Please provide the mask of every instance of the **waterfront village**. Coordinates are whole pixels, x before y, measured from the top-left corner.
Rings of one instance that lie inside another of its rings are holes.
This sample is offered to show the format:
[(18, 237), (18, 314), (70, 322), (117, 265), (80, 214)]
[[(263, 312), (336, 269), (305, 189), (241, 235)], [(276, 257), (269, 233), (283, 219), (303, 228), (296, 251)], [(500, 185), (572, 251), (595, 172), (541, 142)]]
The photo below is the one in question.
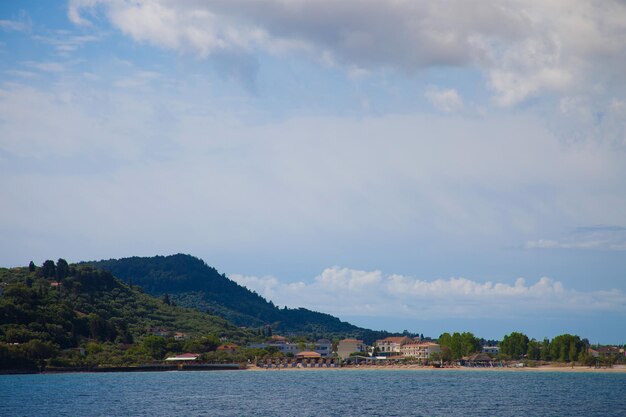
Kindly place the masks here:
[[(451, 358), (449, 346), (443, 346), (428, 338), (401, 336), (387, 337), (376, 341), (371, 345), (366, 345), (362, 339), (346, 338), (334, 342), (323, 338), (309, 343), (289, 341), (285, 336), (272, 335), (264, 342), (251, 344), (242, 349), (234, 343), (224, 343), (216, 348), (217, 352), (234, 355), (244, 349), (248, 351), (253, 350), (267, 353), (248, 360), (248, 366), (267, 369), (304, 368), (325, 368), (373, 366), (396, 366), (402, 364), (416, 366), (445, 367), (520, 367), (529, 366), (528, 355), (521, 354), (516, 358), (502, 354), (500, 346), (493, 344), (485, 344), (469, 351), (466, 356)], [(579, 355), (580, 364), (599, 367), (626, 362), (626, 352), (624, 347), (612, 346), (599, 346), (594, 349), (585, 345), (586, 352)], [(202, 355), (198, 353), (186, 353), (167, 357), (165, 361), (191, 364), (202, 360)], [(179, 340), (186, 335), (177, 331), (173, 336)], [(511, 335), (522, 335), (517, 332)]]

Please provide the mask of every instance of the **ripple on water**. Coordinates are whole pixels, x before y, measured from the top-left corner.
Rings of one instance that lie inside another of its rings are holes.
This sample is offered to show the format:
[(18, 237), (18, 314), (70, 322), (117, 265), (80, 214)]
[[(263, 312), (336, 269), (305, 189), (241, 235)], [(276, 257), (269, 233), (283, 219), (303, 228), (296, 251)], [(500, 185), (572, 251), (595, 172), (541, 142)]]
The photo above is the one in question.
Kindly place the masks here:
[(312, 417), (323, 416), (338, 417), (365, 416), (482, 416), (626, 416), (626, 374), (574, 374), (550, 373), (369, 371), (331, 372), (263, 372), (221, 371), (217, 372), (190, 372), (31, 375), (0, 376), (0, 416), (15, 416), (191, 416)]

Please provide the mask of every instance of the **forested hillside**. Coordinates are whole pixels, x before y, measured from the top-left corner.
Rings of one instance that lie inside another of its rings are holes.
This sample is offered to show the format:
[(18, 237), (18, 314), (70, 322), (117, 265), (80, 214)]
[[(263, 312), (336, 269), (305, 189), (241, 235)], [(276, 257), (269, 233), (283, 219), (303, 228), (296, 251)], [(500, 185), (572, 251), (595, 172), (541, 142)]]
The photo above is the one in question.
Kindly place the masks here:
[(297, 309), (278, 308), (271, 302), (252, 291), (239, 285), (199, 259), (189, 255), (178, 254), (169, 256), (137, 257), (90, 262), (86, 264), (108, 271), (128, 283), (141, 286), (145, 292), (157, 296), (168, 294), (173, 301), (182, 306), (191, 307), (220, 316), (238, 325), (256, 328), (270, 325), (273, 331), (285, 334), (303, 334), (330, 338), (351, 336), (362, 338), (367, 342), (390, 335), (390, 333), (360, 328), (330, 315), (301, 308)]
[(177, 306), (143, 293), (115, 278), (111, 273), (87, 266), (73, 267), (61, 259), (56, 265), (49, 260), (40, 268), (0, 268), (0, 368), (32, 367), (52, 358), (58, 359), (61, 365), (85, 362), (87, 358), (71, 358), (71, 348), (89, 347), (94, 354), (90, 364), (108, 363), (123, 364), (139, 363), (159, 359), (162, 355), (155, 355), (139, 343), (149, 335), (151, 328), (160, 328), (185, 333), (189, 339), (209, 336), (244, 344), (256, 336), (231, 324), (222, 318)]

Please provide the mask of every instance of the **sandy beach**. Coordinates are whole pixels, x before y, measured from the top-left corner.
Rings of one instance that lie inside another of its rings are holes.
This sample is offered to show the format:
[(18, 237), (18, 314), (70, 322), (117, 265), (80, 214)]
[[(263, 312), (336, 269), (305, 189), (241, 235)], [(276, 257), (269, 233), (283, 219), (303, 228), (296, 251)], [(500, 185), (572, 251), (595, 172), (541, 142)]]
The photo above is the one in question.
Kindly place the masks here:
[(626, 373), (626, 365), (616, 365), (611, 368), (598, 368), (583, 366), (546, 365), (534, 367), (457, 367), (439, 368), (415, 365), (391, 365), (387, 366), (372, 365), (368, 366), (353, 366), (337, 368), (261, 368), (252, 365), (246, 370), (259, 371), (279, 372), (286, 371), (302, 371), (306, 372), (327, 371), (352, 371), (356, 370), (365, 371), (423, 371), (453, 372), (460, 371), (485, 372), (552, 372), (575, 373)]

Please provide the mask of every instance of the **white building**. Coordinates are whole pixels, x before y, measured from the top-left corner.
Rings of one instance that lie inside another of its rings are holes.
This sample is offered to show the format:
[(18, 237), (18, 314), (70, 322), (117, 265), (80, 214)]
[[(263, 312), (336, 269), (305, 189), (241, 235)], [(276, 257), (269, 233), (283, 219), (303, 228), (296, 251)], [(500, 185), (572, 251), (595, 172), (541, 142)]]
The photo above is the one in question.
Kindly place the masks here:
[(384, 356), (390, 356), (397, 355), (401, 354), (401, 346), (408, 343), (413, 343), (412, 339), (407, 337), (401, 336), (399, 337), (388, 337), (384, 339), (378, 340), (375, 343), (379, 353)]
[(440, 345), (432, 342), (422, 342), (418, 343), (412, 342), (414, 343), (407, 343), (401, 346), (401, 352), (404, 357), (410, 357), (415, 358), (421, 360), (429, 360), (433, 354), (441, 352), (441, 348)]
[(315, 342), (315, 347), (314, 351), (318, 353), (323, 357), (327, 357), (332, 356), (332, 343), (330, 340), (326, 339), (320, 339)]
[(281, 339), (273, 339), (269, 342), (265, 343), (250, 344), (249, 348), (259, 348), (264, 349), (270, 347), (276, 348), (278, 352), (285, 354), (291, 353), (296, 355), (302, 351), (310, 350), (318, 353), (323, 357), (327, 357), (332, 356), (332, 341), (325, 339), (319, 339), (314, 344), (306, 343), (304, 345), (301, 343), (294, 343), (288, 342), (283, 338)]
[(482, 353), (485, 353), (491, 355), (499, 355), (499, 347), (497, 346), (483, 346), (482, 349)]

